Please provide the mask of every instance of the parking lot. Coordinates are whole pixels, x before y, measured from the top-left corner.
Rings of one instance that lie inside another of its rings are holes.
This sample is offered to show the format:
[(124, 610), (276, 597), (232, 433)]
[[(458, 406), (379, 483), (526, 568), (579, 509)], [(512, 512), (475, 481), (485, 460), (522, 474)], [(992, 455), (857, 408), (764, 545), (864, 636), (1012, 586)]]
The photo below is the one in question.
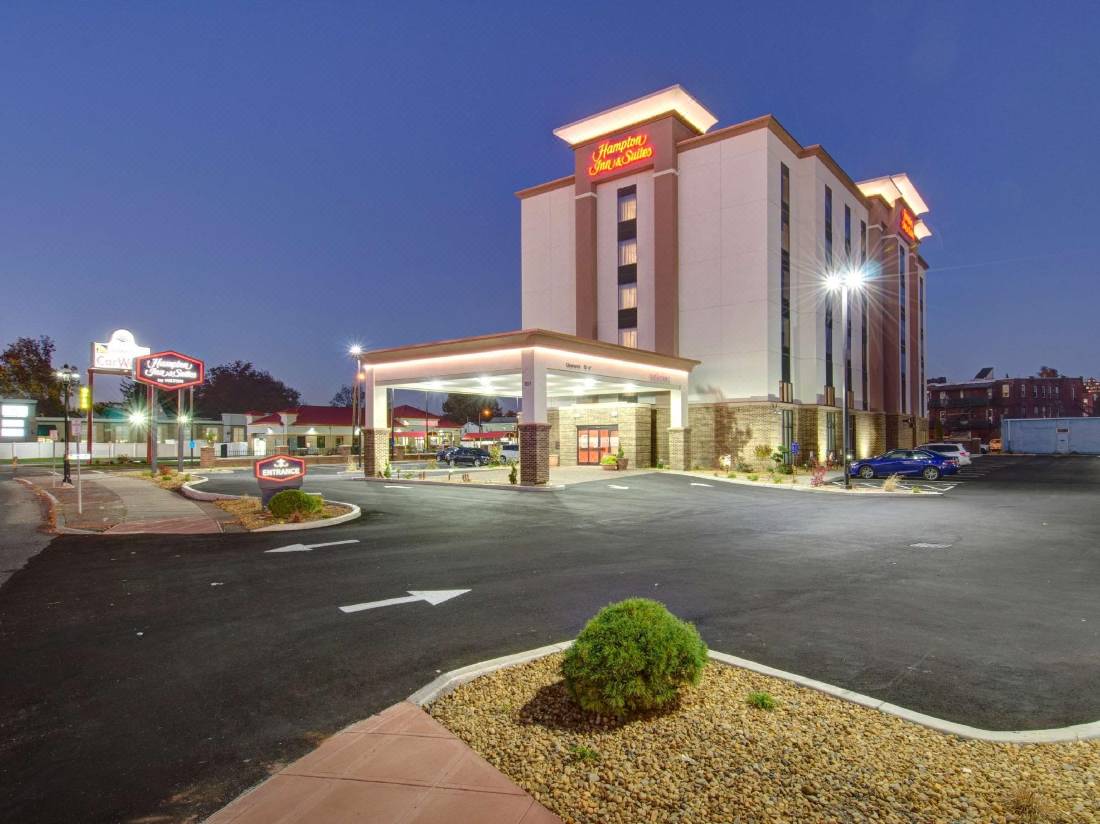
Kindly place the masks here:
[[(265, 775), (271, 764), (297, 757), (322, 737), (411, 693), (442, 670), (572, 637), (597, 608), (632, 594), (654, 597), (697, 625), (710, 647), (825, 681), (947, 719), (995, 729), (1034, 729), (1100, 720), (1099, 517), (1100, 459), (984, 457), (944, 495), (842, 497), (700, 481), (687, 476), (657, 473), (596, 480), (537, 495), (482, 488), (368, 484), (333, 467), (309, 475), (305, 489), (361, 505), (365, 516), (357, 522), (305, 533), (183, 536), (59, 536), (0, 590), (0, 655), (13, 676), (1, 681), (0, 819), (105, 821), (207, 814)], [(388, 602), (422, 590), (466, 590), (443, 603), (414, 602), (350, 611), (341, 607)], [(215, 475), (206, 488), (255, 493), (254, 481), (244, 471)], [(306, 551), (269, 551), (296, 545), (319, 545)]]

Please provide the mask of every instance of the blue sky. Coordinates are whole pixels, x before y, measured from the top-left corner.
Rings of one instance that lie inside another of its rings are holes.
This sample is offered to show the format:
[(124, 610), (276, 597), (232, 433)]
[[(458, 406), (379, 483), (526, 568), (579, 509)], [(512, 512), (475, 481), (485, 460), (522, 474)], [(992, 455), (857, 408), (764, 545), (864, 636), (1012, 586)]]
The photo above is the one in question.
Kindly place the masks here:
[(352, 340), (383, 346), (512, 329), (519, 326), (519, 209), (514, 190), (571, 172), (569, 150), (550, 133), (555, 126), (673, 83), (681, 83), (719, 116), (719, 126), (772, 112), (803, 144), (820, 143), (857, 179), (906, 170), (927, 198), (936, 235), (922, 249), (930, 264), (928, 374), (967, 378), (983, 366), (1022, 375), (1049, 364), (1069, 374), (1100, 374), (1097, 313), (1100, 108), (1096, 102), (1100, 13), (1093, 4), (1059, 2), (1057, 15), (1031, 3), (921, 3), (895, 0), (889, 3), (661, 4), (394, 3), (8, 3), (0, 7), (0, 281), (0, 344), (22, 335), (51, 334), (63, 359), (86, 363), (88, 344), (121, 325), (155, 348), (174, 348), (217, 363), (246, 358), (301, 390), (308, 401), (325, 403), (351, 370), (342, 354)]

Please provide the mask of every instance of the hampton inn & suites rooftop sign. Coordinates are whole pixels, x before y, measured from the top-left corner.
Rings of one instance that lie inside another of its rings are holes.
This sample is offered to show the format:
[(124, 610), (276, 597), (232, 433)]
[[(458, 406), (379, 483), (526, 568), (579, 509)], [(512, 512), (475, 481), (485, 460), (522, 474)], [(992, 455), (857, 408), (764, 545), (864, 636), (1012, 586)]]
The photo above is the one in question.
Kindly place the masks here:
[(204, 379), (204, 361), (172, 351), (164, 351), (141, 356), (134, 359), (134, 380), (167, 391), (178, 390), (202, 384)]
[(623, 136), (619, 136), (601, 141), (591, 154), (591, 162), (587, 168), (587, 175), (592, 178), (611, 173), (651, 160), (655, 150), (649, 141), (649, 134), (644, 131)]

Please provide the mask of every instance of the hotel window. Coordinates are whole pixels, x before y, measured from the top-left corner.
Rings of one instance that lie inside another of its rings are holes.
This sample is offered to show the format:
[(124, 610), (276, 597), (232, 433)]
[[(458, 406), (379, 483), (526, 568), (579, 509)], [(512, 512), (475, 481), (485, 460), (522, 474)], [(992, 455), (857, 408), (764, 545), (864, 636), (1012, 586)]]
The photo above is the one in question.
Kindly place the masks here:
[(833, 412), (826, 412), (826, 458), (834, 456), (837, 450), (837, 443), (838, 421), (839, 413)]
[(792, 461), (792, 457), (790, 450), (794, 440), (794, 418), (792, 409), (781, 409), (781, 434), (785, 457), (787, 464)]
[(1025, 399), (1026, 395), (1026, 387), (1025, 385), (1021, 383), (1020, 386), (1020, 397)]
[(1010, 384), (1006, 383), (1002, 385), (1002, 398), (1010, 398)]
[(850, 261), (851, 257), (852, 238), (851, 233), (851, 210), (847, 203), (844, 207), (844, 235), (845, 257), (846, 261)]
[[(833, 304), (831, 292), (825, 294), (825, 354), (826, 362), (825, 366), (826, 378), (825, 383), (826, 387), (832, 387), (834, 383), (833, 350)], [(826, 269), (830, 271), (833, 263), (832, 244), (833, 231), (832, 222), (832, 210), (833, 202), (831, 189), (827, 184), (824, 188), (824, 236)]]
[(829, 186), (825, 186), (824, 217), (824, 229), (825, 257), (827, 266), (831, 267), (833, 260), (832, 250), (833, 230), (832, 221), (833, 207), (832, 191)]
[(993, 397), (993, 390), (990, 386), (990, 388), (987, 388), (987, 397), (990, 399), (994, 398)]
[[(925, 283), (923, 275), (918, 268), (918, 282), (919, 290), (918, 313), (919, 347), (919, 385), (923, 387), (925, 383), (925, 313)], [(919, 413), (922, 417), (927, 413), (925, 396), (922, 392), (920, 399), (920, 406)]]
[[(864, 410), (869, 409), (869, 381), (868, 358), (868, 296), (867, 289), (863, 288), (859, 293), (861, 320), (861, 373), (862, 405)], [(866, 264), (867, 256), (867, 222), (860, 220), (860, 265)]]
[(633, 348), (637, 347), (638, 304), (637, 277), (637, 199), (636, 186), (631, 185), (618, 190), (617, 197), (618, 277), (619, 290), (618, 299), (618, 316), (619, 344)]
[(907, 362), (907, 334), (906, 311), (907, 298), (906, 281), (907, 277), (906, 270), (906, 250), (903, 244), (899, 244), (898, 251), (899, 281), (899, 323), (901, 410), (903, 413), (908, 411)]
[(791, 297), (790, 244), (790, 178), (788, 166), (780, 163), (781, 188), (781, 212), (780, 216), (781, 230), (781, 350), (782, 354), (781, 375), (782, 382), (788, 385), (791, 381)]

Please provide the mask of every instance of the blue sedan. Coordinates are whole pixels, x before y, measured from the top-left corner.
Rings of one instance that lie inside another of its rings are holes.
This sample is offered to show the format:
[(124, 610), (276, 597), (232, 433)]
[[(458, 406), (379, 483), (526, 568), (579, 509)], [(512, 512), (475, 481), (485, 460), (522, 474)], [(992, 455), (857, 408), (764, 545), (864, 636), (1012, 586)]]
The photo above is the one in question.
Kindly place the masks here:
[(893, 475), (921, 477), (929, 481), (937, 480), (942, 476), (955, 474), (958, 470), (958, 464), (956, 460), (931, 451), (895, 449), (882, 455), (851, 462), (849, 471), (851, 476), (867, 479)]

